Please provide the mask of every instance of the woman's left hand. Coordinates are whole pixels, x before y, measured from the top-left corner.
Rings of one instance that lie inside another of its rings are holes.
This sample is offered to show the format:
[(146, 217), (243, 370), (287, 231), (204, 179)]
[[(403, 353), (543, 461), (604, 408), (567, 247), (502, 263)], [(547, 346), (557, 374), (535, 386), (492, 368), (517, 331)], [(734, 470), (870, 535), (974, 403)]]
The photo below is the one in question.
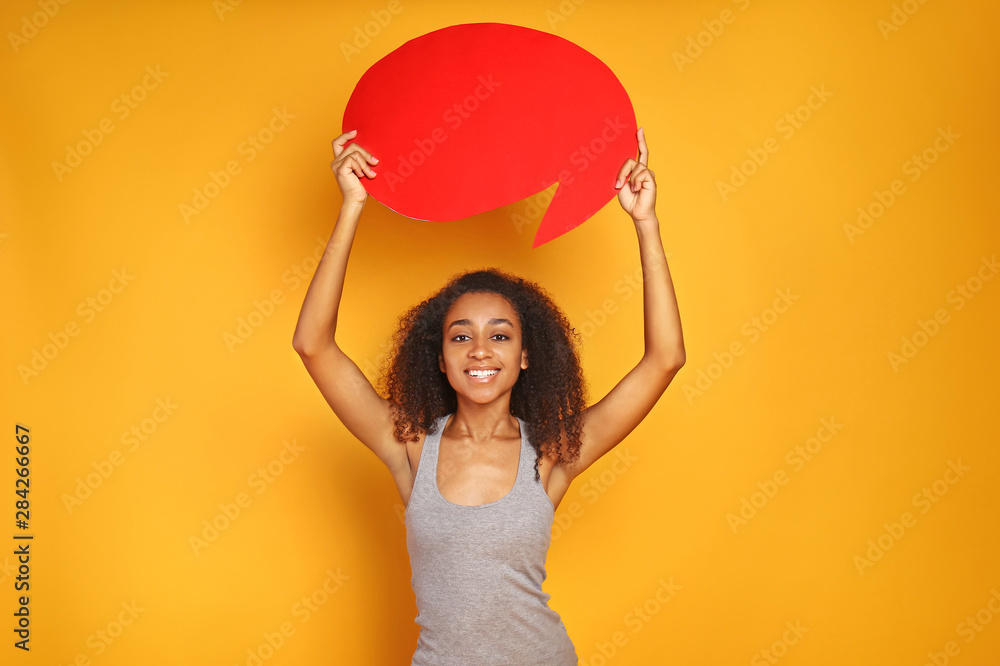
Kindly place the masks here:
[(637, 134), (639, 153), (638, 160), (628, 158), (619, 170), (615, 187), (618, 191), (618, 199), (624, 210), (632, 217), (633, 221), (637, 223), (656, 219), (654, 207), (656, 191), (655, 173), (647, 168), (648, 158), (648, 151), (644, 137), (643, 129), (639, 128)]

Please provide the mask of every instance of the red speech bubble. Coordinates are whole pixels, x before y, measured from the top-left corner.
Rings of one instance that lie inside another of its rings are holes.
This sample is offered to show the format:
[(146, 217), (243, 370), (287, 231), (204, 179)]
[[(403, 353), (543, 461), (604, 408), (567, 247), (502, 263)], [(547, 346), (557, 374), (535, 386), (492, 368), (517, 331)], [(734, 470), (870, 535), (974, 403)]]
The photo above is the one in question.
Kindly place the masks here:
[(595, 56), (563, 38), (529, 28), (497, 23), (474, 23), (447, 27), (410, 40), (371, 66), (360, 79), (345, 109), (343, 131), (357, 130), (356, 140), (380, 160), (375, 178), (364, 182), (367, 191), (385, 206), (416, 220), (457, 221), (527, 198), (559, 182), (531, 246), (536, 248), (583, 223), (618, 194), (613, 185), (622, 162), (637, 155), (636, 120), (628, 94), (610, 69)]

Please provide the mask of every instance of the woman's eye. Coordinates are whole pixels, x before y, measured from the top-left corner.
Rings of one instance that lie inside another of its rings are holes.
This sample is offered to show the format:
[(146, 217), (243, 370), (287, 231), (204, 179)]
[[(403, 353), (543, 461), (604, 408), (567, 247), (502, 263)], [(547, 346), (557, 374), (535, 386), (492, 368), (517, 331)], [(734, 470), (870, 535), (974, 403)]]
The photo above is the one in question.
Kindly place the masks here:
[[(472, 339), (464, 334), (460, 334), (452, 338), (452, 341), (460, 342), (464, 339)], [(492, 336), (492, 338), (499, 338), (502, 340), (509, 340), (510, 338), (504, 334), (498, 333)]]

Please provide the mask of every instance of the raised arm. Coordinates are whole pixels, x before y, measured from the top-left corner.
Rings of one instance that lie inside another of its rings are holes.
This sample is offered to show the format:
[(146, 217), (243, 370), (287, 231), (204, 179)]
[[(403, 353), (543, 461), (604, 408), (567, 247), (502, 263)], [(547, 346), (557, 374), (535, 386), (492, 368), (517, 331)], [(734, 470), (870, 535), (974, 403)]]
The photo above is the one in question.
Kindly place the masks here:
[(378, 160), (356, 143), (343, 147), (356, 134), (353, 130), (332, 141), (335, 158), (332, 166), (344, 199), (335, 227), (305, 296), (293, 338), (293, 347), (302, 359), (308, 372), (335, 413), (349, 431), (376, 454), (389, 468), (394, 477), (409, 474), (409, 465), (404, 446), (394, 439), (388, 401), (378, 395), (369, 381), (357, 366), (337, 345), (335, 337), (348, 259), (367, 194), (359, 178), (377, 176), (370, 165), (376, 164)]
[(685, 354), (678, 306), (660, 234), (659, 222), (655, 212), (656, 185), (653, 172), (647, 168), (648, 153), (642, 129), (638, 130), (639, 158), (626, 160), (618, 174), (619, 202), (632, 219), (637, 233), (643, 277), (644, 353), (637, 365), (600, 401), (584, 410), (579, 460), (556, 467), (566, 484), (625, 438), (647, 415), (684, 363)]

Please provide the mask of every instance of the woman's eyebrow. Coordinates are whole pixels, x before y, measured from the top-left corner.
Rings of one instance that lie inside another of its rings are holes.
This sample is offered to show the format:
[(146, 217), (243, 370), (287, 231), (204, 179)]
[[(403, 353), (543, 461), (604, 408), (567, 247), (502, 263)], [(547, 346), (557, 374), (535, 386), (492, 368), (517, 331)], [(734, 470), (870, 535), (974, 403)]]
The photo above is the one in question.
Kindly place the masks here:
[[(510, 320), (503, 318), (491, 318), (487, 323), (487, 325), (492, 326), (505, 324), (513, 328), (513, 324)], [(457, 326), (471, 326), (472, 324), (471, 320), (467, 319), (454, 320), (448, 327), (448, 330)]]

